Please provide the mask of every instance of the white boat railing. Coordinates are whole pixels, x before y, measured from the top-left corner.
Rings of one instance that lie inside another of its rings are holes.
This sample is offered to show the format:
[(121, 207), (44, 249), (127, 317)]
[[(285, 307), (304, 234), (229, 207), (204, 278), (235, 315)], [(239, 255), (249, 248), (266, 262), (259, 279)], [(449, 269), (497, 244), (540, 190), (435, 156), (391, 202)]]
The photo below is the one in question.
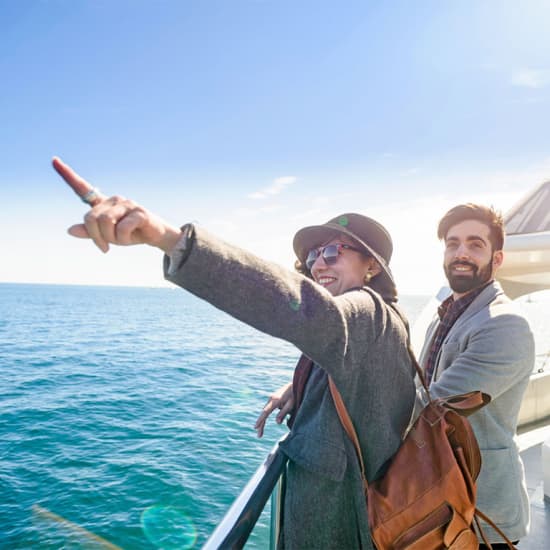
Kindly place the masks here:
[(274, 550), (280, 526), (280, 503), (282, 499), (282, 488), (284, 484), (280, 482), (286, 468), (287, 456), (279, 449), (279, 444), (286, 436), (285, 434), (276, 444), (234, 502), (220, 523), (202, 548), (202, 550), (210, 550), (243, 548), (268, 500), (272, 497), (271, 532), (270, 549)]

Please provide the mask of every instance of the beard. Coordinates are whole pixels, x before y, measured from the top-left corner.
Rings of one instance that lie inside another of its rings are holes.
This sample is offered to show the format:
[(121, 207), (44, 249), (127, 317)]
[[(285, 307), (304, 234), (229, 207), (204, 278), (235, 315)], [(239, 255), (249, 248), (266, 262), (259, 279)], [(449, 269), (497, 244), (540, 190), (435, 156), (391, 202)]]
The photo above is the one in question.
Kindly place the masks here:
[[(472, 263), (465, 261), (456, 261), (444, 267), (444, 270), (450, 286), (453, 291), (459, 294), (465, 293), (480, 287), (492, 279), (492, 262), (490, 262), (484, 266), (479, 267)], [(452, 272), (452, 268), (457, 265), (462, 265), (472, 267), (472, 272), (463, 275), (454, 273)]]

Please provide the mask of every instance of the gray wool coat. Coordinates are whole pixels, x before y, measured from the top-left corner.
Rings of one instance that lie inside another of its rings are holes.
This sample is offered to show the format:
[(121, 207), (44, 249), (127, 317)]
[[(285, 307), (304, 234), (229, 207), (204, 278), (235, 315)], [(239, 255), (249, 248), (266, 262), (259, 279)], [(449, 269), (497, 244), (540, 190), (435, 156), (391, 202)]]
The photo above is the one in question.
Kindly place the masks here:
[(226, 243), (195, 226), (194, 236), (183, 261), (165, 258), (165, 274), (166, 278), (240, 320), (266, 333), (292, 343), (316, 363), (306, 387), (302, 404), (297, 414), (291, 431), (282, 448), (289, 458), (282, 537), (279, 546), (288, 549), (344, 549), (373, 548), (368, 528), (366, 505), (355, 452), (340, 423), (327, 385), (327, 372), (332, 376), (347, 406), (360, 440), (368, 478), (372, 479), (380, 474), (386, 462), (397, 449), (412, 412), (415, 394), (413, 368), (406, 348), (407, 332), (404, 323), (393, 308), (388, 306), (376, 292), (367, 289), (350, 291), (336, 297), (306, 277), (265, 261), (241, 249)]
[[(430, 392), (435, 398), (476, 390), (480, 390), (490, 395), (492, 399), (489, 405), (469, 417), (482, 454), (482, 467), (477, 483), (477, 507), (494, 521), (512, 541), (518, 540), (526, 534), (529, 522), (529, 504), (523, 466), (515, 439), (519, 410), (534, 364), (534, 339), (527, 320), (519, 311), (517, 306), (504, 293), (500, 285), (494, 282), (483, 290), (457, 320), (445, 338), (436, 361)], [(440, 320), (436, 317), (428, 329), (423, 349), (420, 356), (420, 365), (425, 368), (431, 343)], [(503, 542), (501, 537), (488, 526), (483, 527), (490, 542)], [(420, 397), (424, 390), (419, 390)]]

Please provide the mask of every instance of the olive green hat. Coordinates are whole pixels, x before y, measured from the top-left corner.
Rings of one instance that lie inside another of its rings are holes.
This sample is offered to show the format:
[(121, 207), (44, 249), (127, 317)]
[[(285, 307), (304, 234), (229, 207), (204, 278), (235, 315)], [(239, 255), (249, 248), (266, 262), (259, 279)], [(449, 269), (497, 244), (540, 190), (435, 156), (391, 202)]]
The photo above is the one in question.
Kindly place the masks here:
[(304, 265), (308, 252), (313, 248), (317, 247), (342, 234), (351, 238), (366, 255), (374, 257), (380, 266), (382, 271), (368, 285), (378, 292), (386, 299), (396, 300), (397, 294), (394, 280), (389, 265), (393, 250), (393, 245), (391, 237), (387, 230), (379, 223), (371, 218), (357, 213), (347, 213), (338, 216), (321, 225), (310, 226), (300, 229), (296, 234), (293, 241), (293, 248), (300, 262)]

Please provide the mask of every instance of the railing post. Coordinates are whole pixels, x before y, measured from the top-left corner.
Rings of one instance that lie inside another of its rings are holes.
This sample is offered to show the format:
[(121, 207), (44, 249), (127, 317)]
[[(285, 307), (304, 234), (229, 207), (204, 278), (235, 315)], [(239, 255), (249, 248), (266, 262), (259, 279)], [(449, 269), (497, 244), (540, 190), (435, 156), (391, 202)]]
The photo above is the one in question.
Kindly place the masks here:
[(544, 500), (550, 503), (550, 437), (542, 444), (542, 458), (543, 480)]
[(284, 495), (286, 484), (286, 470), (284, 470), (279, 479), (276, 487), (271, 496), (271, 506), (270, 529), (270, 550), (276, 550), (282, 522)]
[(286, 436), (280, 439), (249, 481), (205, 544), (201, 550), (222, 550), (245, 547), (244, 546), (257, 520), (265, 506), (278, 482), (280, 477), (286, 470), (287, 458), (279, 448), (279, 444)]

